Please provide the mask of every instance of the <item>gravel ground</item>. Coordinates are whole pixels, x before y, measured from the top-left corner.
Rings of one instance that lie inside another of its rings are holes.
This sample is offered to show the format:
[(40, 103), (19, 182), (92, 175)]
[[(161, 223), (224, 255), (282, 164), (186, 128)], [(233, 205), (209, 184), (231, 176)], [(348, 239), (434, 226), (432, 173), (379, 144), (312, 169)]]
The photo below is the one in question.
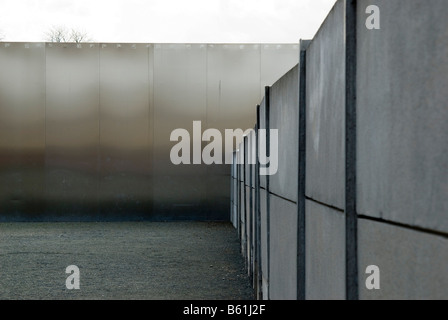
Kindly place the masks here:
[[(229, 300), (253, 299), (253, 293), (244, 266), (244, 261), (240, 254), (237, 233), (229, 223), (182, 222), (162, 223), (139, 222), (131, 223), (121, 222), (119, 223), (0, 223), (0, 299), (119, 299), (182, 300), (187, 299), (210, 300), (231, 299)], [(70, 275), (64, 272), (68, 265), (77, 265), (80, 270), (80, 290), (68, 290), (65, 285), (66, 278)]]

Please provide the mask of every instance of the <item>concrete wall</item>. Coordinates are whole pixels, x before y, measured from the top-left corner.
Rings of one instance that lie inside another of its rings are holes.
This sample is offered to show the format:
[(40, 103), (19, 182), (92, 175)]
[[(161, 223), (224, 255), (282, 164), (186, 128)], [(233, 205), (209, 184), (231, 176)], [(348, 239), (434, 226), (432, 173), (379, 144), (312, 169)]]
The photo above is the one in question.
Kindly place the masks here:
[(305, 285), (306, 299), (313, 300), (326, 299), (345, 299), (345, 224), (344, 213), (316, 203), (313, 201), (306, 200), (306, 281)]
[(278, 153), (278, 172), (270, 178), (270, 192), (293, 202), (297, 202), (297, 164), (298, 146), (297, 142), (298, 130), (298, 76), (298, 65), (288, 72), (278, 81), (271, 87), (270, 112), (270, 129), (274, 129), (278, 130), (278, 148), (283, 151)]
[[(358, 160), (357, 164), (358, 184), (358, 213), (361, 217), (358, 230), (359, 238), (360, 297), (367, 299), (448, 299), (447, 263), (448, 241), (448, 126), (447, 89), (448, 83), (448, 57), (447, 22), (448, 9), (446, 2), (438, 0), (422, 1), (407, 1), (405, 5), (387, 1), (358, 1), (358, 18), (363, 16), (362, 8), (370, 3), (381, 7), (381, 30), (369, 31), (358, 22), (358, 51), (367, 54), (358, 54), (357, 67), (358, 73), (357, 82)], [(377, 291), (367, 291), (364, 284), (366, 264), (378, 264), (382, 273), (382, 289)]]
[[(383, 1), (361, 1), (359, 10), (368, 3), (378, 5), (382, 10), (382, 30), (371, 32), (361, 26), (358, 27), (358, 50), (367, 54), (358, 54), (358, 122), (360, 129), (358, 133), (358, 212), (368, 216), (447, 233), (448, 229), (448, 143), (448, 127), (446, 123), (448, 113), (446, 89), (448, 85), (448, 42), (446, 38), (448, 25), (447, 19), (441, 19), (448, 14), (447, 4), (443, 0), (419, 1), (414, 0), (407, 2), (405, 11), (397, 2)], [(357, 15), (363, 16), (360, 10)]]
[[(296, 285), (297, 281), (297, 181), (297, 162), (298, 146), (296, 142), (298, 131), (298, 112), (297, 108), (298, 98), (298, 66), (296, 66), (270, 88), (261, 103), (259, 115), (260, 119), (259, 128), (264, 129), (275, 129), (279, 131), (279, 142), (282, 152), (278, 160), (279, 172), (271, 177), (259, 175), (259, 179), (255, 179), (256, 174), (255, 165), (245, 164), (246, 203), (246, 211), (244, 218), (248, 220), (242, 240), (247, 241), (243, 253), (248, 263), (248, 274), (254, 278), (254, 288), (260, 292), (260, 298), (267, 299), (297, 299)], [(249, 141), (256, 146), (256, 131), (243, 141), (239, 149), (249, 150)], [(254, 265), (255, 257), (260, 257), (259, 268)], [(252, 189), (252, 207), (249, 201)], [(258, 201), (255, 196), (256, 192), (260, 193)], [(261, 241), (259, 248), (255, 241)], [(257, 231), (257, 223), (261, 225)], [(250, 160), (251, 156), (246, 157)]]
[[(305, 196), (308, 200), (305, 207), (306, 235), (305, 299), (340, 299), (345, 297), (345, 222), (343, 210), (345, 206), (345, 95), (345, 55), (344, 32), (344, 2), (337, 2), (306, 51), (306, 161)], [(342, 213), (335, 210), (334, 208), (341, 209)]]
[(306, 74), (306, 102), (307, 110), (306, 115), (307, 119), (306, 134), (306, 196), (314, 200), (342, 209), (344, 208), (345, 140), (345, 56), (344, 33), (344, 3), (339, 1), (329, 14), (326, 20), (307, 49)]
[[(360, 219), (358, 229), (359, 234), (358, 243), (359, 250), (360, 290), (360, 299), (448, 299), (448, 278), (446, 274), (448, 257), (448, 238), (441, 236), (380, 222)], [(365, 284), (368, 276), (365, 272), (368, 265), (375, 265), (380, 268), (381, 284), (380, 290), (367, 290)]]
[[(443, 0), (414, 0), (402, 1), (348, 0), (337, 2), (312, 41), (301, 43), (299, 64), (266, 90), (260, 109), (259, 128), (279, 129), (279, 169), (275, 175), (260, 177), (254, 188), (260, 192), (260, 202), (251, 213), (255, 218), (260, 210), (261, 299), (448, 299), (448, 127), (447, 89), (448, 85), (448, 7)], [(368, 5), (376, 5), (380, 10), (380, 30), (369, 30), (366, 26)], [(378, 266), (380, 289), (370, 289), (371, 274), (367, 272), (369, 266)]]
[(269, 289), (270, 299), (279, 300), (287, 300), (296, 299), (297, 295), (296, 282), (297, 284), (297, 207), (295, 202), (288, 201), (271, 194), (270, 209), (270, 260)]

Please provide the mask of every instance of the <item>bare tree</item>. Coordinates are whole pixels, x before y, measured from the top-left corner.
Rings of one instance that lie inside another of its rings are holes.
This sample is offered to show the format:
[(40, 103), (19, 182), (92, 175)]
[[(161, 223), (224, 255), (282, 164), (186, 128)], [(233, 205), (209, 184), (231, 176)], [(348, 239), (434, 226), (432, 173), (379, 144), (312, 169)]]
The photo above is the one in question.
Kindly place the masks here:
[(70, 35), (70, 41), (77, 43), (84, 42), (88, 42), (92, 41), (88, 34), (86, 32), (73, 29), (72, 28)]
[(69, 30), (62, 26), (55, 26), (50, 29), (45, 35), (45, 40), (49, 42), (73, 42), (77, 43), (84, 42), (88, 42), (92, 41), (88, 34), (86, 32), (73, 29)]
[(67, 42), (68, 38), (67, 35), (67, 30), (65, 27), (59, 26), (53, 26), (45, 35), (45, 40), (49, 42)]

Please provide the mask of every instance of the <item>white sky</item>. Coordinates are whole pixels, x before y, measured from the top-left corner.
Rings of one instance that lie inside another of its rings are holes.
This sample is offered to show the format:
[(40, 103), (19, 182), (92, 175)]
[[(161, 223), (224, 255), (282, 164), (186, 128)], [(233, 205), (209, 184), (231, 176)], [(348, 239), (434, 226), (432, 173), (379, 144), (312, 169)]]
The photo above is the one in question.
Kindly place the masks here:
[(301, 39), (312, 38), (337, 0), (0, 0), (0, 31), (3, 36), (3, 41), (45, 41), (45, 33), (53, 26), (64, 26), (84, 31), (96, 42), (125, 42), (176, 43), (296, 43)]

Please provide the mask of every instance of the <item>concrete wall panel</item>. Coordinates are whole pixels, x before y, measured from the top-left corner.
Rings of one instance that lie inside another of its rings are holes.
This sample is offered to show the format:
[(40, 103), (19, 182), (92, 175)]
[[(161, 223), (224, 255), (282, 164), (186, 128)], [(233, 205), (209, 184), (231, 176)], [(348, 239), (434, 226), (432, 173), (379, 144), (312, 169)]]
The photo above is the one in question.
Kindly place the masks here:
[(298, 90), (298, 65), (287, 73), (271, 87), (271, 129), (278, 129), (278, 172), (270, 177), (270, 191), (275, 194), (295, 202), (297, 201), (298, 175), (298, 101), (299, 95)]
[[(261, 102), (260, 105), (260, 129), (262, 129), (266, 130), (266, 124), (267, 126), (266, 119), (266, 98), (264, 97)], [(266, 189), (266, 177), (265, 175), (261, 175), (260, 178), (260, 187)], [(262, 150), (260, 146), (260, 139), (259, 141), (259, 154), (261, 154)]]
[[(396, 299), (400, 300), (431, 299), (448, 299), (448, 279), (445, 274), (448, 269), (448, 239), (440, 236), (373, 221), (360, 219), (358, 223), (358, 243), (360, 299), (373, 300), (391, 300)], [(366, 285), (367, 275), (366, 268), (371, 265), (379, 266), (380, 272), (380, 290), (367, 290)]]
[[(358, 5), (358, 75), (357, 79), (358, 119), (358, 209), (361, 214), (448, 233), (448, 125), (447, 91), (448, 83), (448, 6), (444, 0), (410, 0), (404, 5), (395, 1), (369, 1), (361, 0)], [(381, 29), (369, 31), (364, 27), (365, 7), (373, 4), (381, 8)]]
[(246, 251), (247, 253), (246, 246), (247, 239), (246, 234), (246, 204), (244, 195), (245, 193), (246, 188), (244, 184), (241, 181), (240, 186), (241, 199), (240, 204), (240, 230), (241, 248), (241, 252), (244, 258), (246, 255)]
[(297, 297), (297, 206), (293, 203), (272, 195), (270, 195), (270, 210), (271, 215), (270, 224), (270, 298), (276, 300), (295, 300)]
[(250, 187), (246, 186), (247, 197), (246, 206), (245, 226), (246, 238), (246, 258), (248, 269), (249, 275), (250, 273), (251, 268), (252, 269), (251, 261), (252, 247), (252, 221), (253, 215), (252, 217), (251, 207), (250, 194), (251, 190)]
[(261, 224), (261, 257), (262, 279), (262, 283), (263, 297), (267, 299), (269, 281), (268, 266), (268, 241), (267, 208), (266, 198), (267, 194), (264, 189), (260, 189), (260, 202)]
[(344, 208), (345, 140), (345, 53), (344, 30), (344, 1), (338, 1), (307, 50), (307, 88), (306, 92), (307, 120), (306, 161), (307, 165), (306, 180), (306, 195), (316, 200), (338, 208)]
[(306, 200), (306, 300), (341, 300), (345, 299), (345, 219), (343, 213), (334, 210), (311, 201)]

